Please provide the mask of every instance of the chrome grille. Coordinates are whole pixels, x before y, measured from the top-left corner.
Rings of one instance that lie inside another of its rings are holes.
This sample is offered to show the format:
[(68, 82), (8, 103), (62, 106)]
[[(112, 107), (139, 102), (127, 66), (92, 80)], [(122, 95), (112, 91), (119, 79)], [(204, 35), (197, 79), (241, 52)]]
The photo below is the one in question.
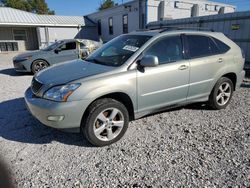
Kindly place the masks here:
[(32, 80), (31, 88), (33, 93), (35, 93), (35, 94), (39, 92), (43, 85), (43, 84), (38, 81), (34, 78)]

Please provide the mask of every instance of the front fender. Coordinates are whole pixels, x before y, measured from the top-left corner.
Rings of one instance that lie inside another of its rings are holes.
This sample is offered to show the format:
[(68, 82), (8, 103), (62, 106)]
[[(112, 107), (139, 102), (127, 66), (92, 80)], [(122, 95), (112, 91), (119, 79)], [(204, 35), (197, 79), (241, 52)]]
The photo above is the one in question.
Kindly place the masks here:
[[(118, 73), (114, 75), (113, 74), (107, 77), (103, 77), (92, 80), (91, 79), (85, 82), (83, 81), (81, 86), (70, 96), (68, 100), (88, 100), (93, 101), (105, 95), (106, 95), (119, 92), (119, 93), (123, 93), (129, 96), (133, 104), (135, 109), (136, 109), (137, 105), (136, 88), (136, 72), (134, 71), (127, 71), (123, 73)], [(75, 83), (78, 81), (74, 81)]]

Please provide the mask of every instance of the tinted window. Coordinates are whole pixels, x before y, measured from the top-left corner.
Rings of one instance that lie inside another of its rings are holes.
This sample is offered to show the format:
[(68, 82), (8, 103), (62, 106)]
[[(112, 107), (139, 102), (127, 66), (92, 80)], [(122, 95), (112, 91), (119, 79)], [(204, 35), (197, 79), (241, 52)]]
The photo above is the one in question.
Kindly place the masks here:
[(98, 35), (102, 35), (102, 29), (101, 24), (101, 20), (98, 20)]
[(178, 36), (174, 36), (176, 37), (169, 37), (162, 39), (161, 39), (150, 47), (144, 54), (147, 55), (153, 55), (158, 57), (159, 61), (160, 64), (164, 64), (166, 63), (178, 61), (183, 59), (182, 46), (181, 38)]
[(128, 15), (123, 15), (123, 33), (128, 33)]
[(112, 35), (113, 35), (113, 18), (109, 18), (109, 34)]
[(225, 53), (230, 50), (230, 47), (221, 41), (217, 39), (213, 38), (217, 45), (220, 50), (221, 53)]
[(207, 56), (218, 54), (220, 53), (220, 51), (216, 44), (214, 42), (211, 38), (206, 36), (192, 35), (187, 35), (187, 40), (189, 47), (189, 54), (191, 58), (195, 58)]
[(62, 51), (67, 50), (75, 50), (76, 48), (76, 42), (70, 42), (66, 43), (61, 46), (60, 47), (60, 48)]

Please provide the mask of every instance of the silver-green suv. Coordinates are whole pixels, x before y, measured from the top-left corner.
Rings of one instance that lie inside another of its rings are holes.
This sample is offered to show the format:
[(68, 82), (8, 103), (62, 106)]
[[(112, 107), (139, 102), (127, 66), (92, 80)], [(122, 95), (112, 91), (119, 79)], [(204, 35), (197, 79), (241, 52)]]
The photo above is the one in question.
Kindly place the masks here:
[(130, 121), (167, 108), (195, 102), (207, 102), (214, 109), (223, 109), (229, 104), (234, 90), (240, 85), (245, 74), (243, 70), (244, 56), (240, 48), (233, 42), (221, 33), (211, 32), (179, 30), (174, 31), (162, 30), (135, 32), (117, 37), (104, 45), (85, 60), (80, 60), (59, 64), (38, 73), (34, 76), (31, 87), (25, 92), (25, 100), (30, 111), (39, 121), (48, 126), (60, 129), (79, 129), (88, 141), (94, 145), (99, 146), (108, 145), (117, 141), (124, 135)]

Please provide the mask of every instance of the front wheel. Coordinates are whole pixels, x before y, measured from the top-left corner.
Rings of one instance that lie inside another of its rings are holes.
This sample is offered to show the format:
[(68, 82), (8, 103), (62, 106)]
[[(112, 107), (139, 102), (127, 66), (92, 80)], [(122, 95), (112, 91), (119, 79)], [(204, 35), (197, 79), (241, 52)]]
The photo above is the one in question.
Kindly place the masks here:
[(230, 101), (232, 97), (233, 91), (233, 85), (232, 81), (229, 78), (223, 77), (219, 79), (212, 91), (209, 98), (209, 104), (212, 108), (217, 110), (226, 108)]
[(111, 99), (101, 99), (96, 101), (89, 107), (88, 114), (83, 120), (81, 127), (81, 129), (86, 139), (92, 144), (96, 146), (104, 146), (109, 145), (121, 139), (125, 133), (128, 127), (129, 119), (128, 111), (125, 106), (121, 103), (115, 100)]
[(46, 61), (42, 60), (37, 60), (33, 62), (31, 68), (32, 69), (32, 73), (34, 74), (48, 67), (49, 65)]

